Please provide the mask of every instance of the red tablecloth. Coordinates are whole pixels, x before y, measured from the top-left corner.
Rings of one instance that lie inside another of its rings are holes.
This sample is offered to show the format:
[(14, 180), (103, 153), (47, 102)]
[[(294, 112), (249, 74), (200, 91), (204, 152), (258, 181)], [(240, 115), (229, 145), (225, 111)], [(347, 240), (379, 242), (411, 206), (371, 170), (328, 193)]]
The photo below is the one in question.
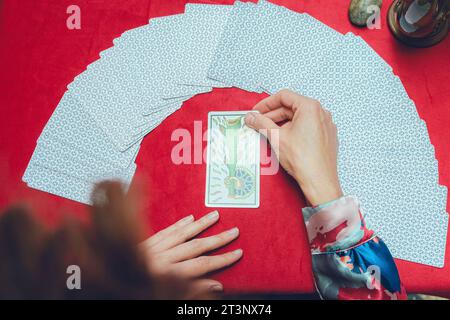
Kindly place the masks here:
[[(183, 12), (185, 0), (75, 0), (4, 0), (0, 7), (0, 109), (0, 209), (16, 202), (25, 201), (46, 221), (54, 225), (63, 213), (70, 213), (86, 219), (87, 208), (74, 202), (27, 188), (21, 178), (43, 127), (71, 81), (98, 57), (99, 52), (111, 46), (113, 40), (126, 30), (145, 24), (152, 17)], [(299, 190), (283, 171), (276, 176), (261, 176), (261, 207), (255, 210), (237, 209), (221, 209), (221, 222), (206, 233), (214, 233), (236, 225), (241, 229), (241, 237), (228, 248), (244, 248), (244, 257), (237, 265), (216, 275), (232, 291), (250, 291), (309, 292), (313, 291), (310, 261), (300, 209), (305, 205)], [(385, 19), (390, 1), (383, 1), (381, 30), (360, 29), (352, 26), (347, 19), (347, 7), (350, 1), (326, 0), (280, 0), (275, 2), (300, 12), (307, 12), (342, 33), (350, 31), (363, 37), (393, 68), (395, 73), (400, 76), (410, 96), (416, 103), (420, 116), (426, 121), (439, 164), (440, 184), (450, 186), (450, 91), (450, 39), (430, 49), (411, 49), (396, 42), (389, 32)], [(141, 185), (146, 195), (144, 205), (147, 221), (154, 229), (159, 229), (188, 214), (202, 215), (208, 211), (204, 206), (205, 164), (175, 166), (170, 159), (171, 149), (177, 143), (171, 141), (171, 132), (177, 128), (187, 128), (192, 134), (194, 120), (203, 120), (205, 130), (208, 110), (248, 109), (264, 96), (235, 89), (216, 89), (211, 93), (197, 96), (185, 103), (182, 109), (171, 116), (145, 139), (137, 160), (138, 170), (133, 186)], [(446, 268), (440, 269), (397, 260), (403, 281), (410, 292), (426, 292), (450, 295), (450, 264), (447, 258)], [(66, 26), (66, 7), (75, 3), (81, 7), (81, 30), (68, 30)], [(202, 3), (218, 3), (206, 0)], [(230, 4), (234, 1), (222, 1)]]

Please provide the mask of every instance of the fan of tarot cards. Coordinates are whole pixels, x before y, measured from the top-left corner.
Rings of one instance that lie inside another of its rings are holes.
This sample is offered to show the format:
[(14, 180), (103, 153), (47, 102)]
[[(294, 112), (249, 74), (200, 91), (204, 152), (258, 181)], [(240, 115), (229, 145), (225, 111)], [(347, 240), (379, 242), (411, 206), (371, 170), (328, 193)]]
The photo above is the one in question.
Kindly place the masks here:
[[(341, 182), (345, 193), (359, 196), (368, 225), (379, 232), (395, 257), (438, 267), (443, 267), (448, 220), (446, 211), (447, 189), (438, 183), (438, 169), (434, 148), (430, 142), (425, 123), (420, 119), (399, 78), (394, 75), (391, 68), (361, 38), (350, 33), (342, 35), (307, 14), (300, 14), (261, 0), (258, 4), (237, 2), (232, 6), (219, 5), (187, 4), (183, 14), (152, 19), (148, 24), (126, 32), (114, 41), (114, 46), (100, 53), (100, 57), (72, 82), (42, 132), (23, 179), (30, 187), (88, 204), (93, 184), (103, 179), (121, 180), (129, 186), (136, 169), (135, 160), (143, 138), (194, 95), (211, 91), (213, 87), (237, 87), (248, 91), (274, 93), (284, 87), (318, 100), (332, 113), (338, 129), (340, 145), (338, 164)], [(213, 129), (209, 137), (208, 158), (223, 159), (226, 152), (232, 165), (215, 160), (207, 164), (206, 206), (259, 207), (259, 162), (259, 144), (254, 144), (256, 134), (243, 125), (242, 114), (231, 112), (227, 114), (209, 113), (209, 127)], [(244, 140), (247, 147), (239, 146)]]

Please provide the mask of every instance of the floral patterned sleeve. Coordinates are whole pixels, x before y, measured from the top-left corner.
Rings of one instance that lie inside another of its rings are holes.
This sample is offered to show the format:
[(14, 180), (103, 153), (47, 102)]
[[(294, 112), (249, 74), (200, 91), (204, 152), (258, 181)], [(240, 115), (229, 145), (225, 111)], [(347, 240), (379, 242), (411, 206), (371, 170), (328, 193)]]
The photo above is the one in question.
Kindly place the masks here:
[(395, 263), (387, 247), (382, 240), (366, 227), (364, 220), (359, 207), (359, 202), (354, 196), (346, 196), (316, 207), (308, 207), (303, 209), (303, 217), (305, 222), (312, 255), (312, 265), (316, 287), (319, 293), (323, 299), (406, 299), (406, 293), (401, 283)]

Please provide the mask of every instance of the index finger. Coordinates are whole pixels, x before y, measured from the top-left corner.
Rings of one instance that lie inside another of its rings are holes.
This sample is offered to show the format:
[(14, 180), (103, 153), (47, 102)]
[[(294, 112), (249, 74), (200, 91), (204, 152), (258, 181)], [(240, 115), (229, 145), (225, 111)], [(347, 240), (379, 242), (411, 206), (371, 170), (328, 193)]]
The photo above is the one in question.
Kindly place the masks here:
[(189, 215), (166, 228), (158, 232), (145, 240), (140, 244), (145, 247), (150, 247), (156, 244), (165, 238), (169, 235), (175, 230), (180, 228), (194, 221), (194, 219), (193, 215)]
[(174, 247), (183, 243), (190, 239), (191, 239), (217, 222), (219, 218), (219, 213), (216, 211), (214, 211), (194, 222), (191, 222), (181, 227), (174, 230), (160, 241), (151, 247), (152, 252), (156, 253), (164, 251)]
[(258, 110), (262, 114), (281, 108), (295, 109), (297, 106), (297, 108), (304, 104), (311, 102), (310, 98), (300, 95), (290, 90), (284, 89), (273, 95), (266, 98), (262, 100), (253, 107), (254, 110)]

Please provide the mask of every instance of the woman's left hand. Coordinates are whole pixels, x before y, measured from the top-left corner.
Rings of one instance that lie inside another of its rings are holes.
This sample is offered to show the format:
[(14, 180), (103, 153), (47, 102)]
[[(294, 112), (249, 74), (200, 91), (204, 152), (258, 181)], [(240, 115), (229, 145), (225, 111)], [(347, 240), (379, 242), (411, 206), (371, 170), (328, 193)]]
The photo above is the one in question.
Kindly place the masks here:
[(141, 243), (141, 249), (145, 251), (149, 258), (150, 269), (155, 275), (173, 276), (184, 279), (188, 279), (192, 281), (189, 294), (191, 296), (201, 296), (213, 292), (217, 293), (223, 291), (223, 287), (221, 283), (211, 279), (201, 279), (204, 275), (228, 266), (236, 262), (241, 258), (243, 253), (241, 249), (236, 250), (222, 254), (208, 256), (204, 254), (212, 250), (220, 248), (226, 245), (238, 237), (239, 233), (238, 228), (233, 228), (216, 235), (203, 238), (192, 239), (197, 235), (214, 224), (219, 220), (219, 214), (216, 210), (197, 220), (191, 215), (182, 219), (165, 229), (157, 233)]

